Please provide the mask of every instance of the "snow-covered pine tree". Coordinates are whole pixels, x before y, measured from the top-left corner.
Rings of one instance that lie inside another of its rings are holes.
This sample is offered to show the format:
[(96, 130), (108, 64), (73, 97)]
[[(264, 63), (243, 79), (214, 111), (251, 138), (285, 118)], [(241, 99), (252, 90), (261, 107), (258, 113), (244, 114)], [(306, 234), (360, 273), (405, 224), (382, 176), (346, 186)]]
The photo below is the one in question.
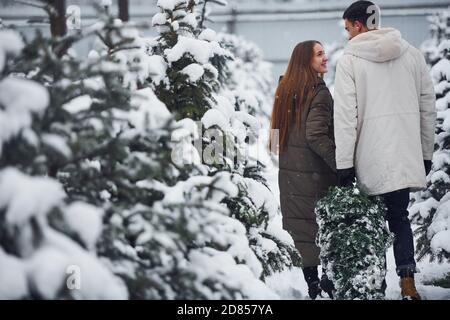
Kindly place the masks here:
[(378, 199), (371, 200), (355, 186), (345, 188), (333, 187), (325, 197), (319, 201), (316, 207), (316, 214), (319, 227), (317, 239), (321, 251), (320, 256), (327, 275), (333, 282), (336, 287), (336, 299), (382, 299), (384, 295), (381, 289), (386, 273), (386, 250), (390, 246), (392, 239), (385, 222), (385, 213), (386, 209), (382, 202)]
[[(154, 58), (158, 57), (166, 64), (167, 78), (151, 77), (149, 85), (154, 88), (158, 97), (167, 104), (170, 110), (176, 112), (178, 120), (184, 116), (194, 120), (201, 119), (202, 146), (207, 146), (200, 150), (200, 159), (206, 161), (206, 167), (210, 176), (224, 171), (231, 173), (232, 182), (240, 188), (237, 197), (228, 197), (223, 200), (231, 211), (231, 215), (242, 222), (246, 228), (252, 247), (262, 264), (264, 272), (261, 277), (300, 264), (300, 258), (289, 235), (280, 226), (272, 222), (279, 213), (276, 203), (261, 174), (262, 166), (247, 156), (248, 144), (256, 142), (260, 126), (256, 118), (246, 112), (252, 107), (242, 99), (240, 108), (236, 108), (237, 96), (232, 91), (234, 83), (238, 80), (233, 77), (228, 65), (234, 61), (233, 54), (221, 46), (214, 31), (196, 23), (201, 19), (202, 10), (198, 10), (198, 4), (193, 1), (181, 1), (169, 2), (158, 1), (161, 12), (155, 15), (152, 21), (155, 26), (159, 27), (160, 35), (155, 41), (151, 51)], [(178, 108), (186, 101), (190, 103), (189, 112), (179, 113)], [(250, 99), (256, 108), (255, 95), (248, 94), (246, 98)], [(226, 152), (210, 152), (212, 147)], [(191, 104), (193, 95), (196, 99), (195, 104)], [(192, 88), (184, 91), (185, 87)]]
[[(282, 230), (281, 215), (277, 202), (272, 193), (268, 192), (267, 180), (263, 177), (265, 170), (274, 165), (266, 147), (266, 141), (260, 137), (268, 137), (268, 131), (260, 130), (257, 143), (249, 143), (246, 147), (250, 149), (244, 168), (243, 176), (255, 180), (248, 185), (254, 184), (264, 195), (264, 200), (259, 200), (258, 192), (254, 192), (249, 202), (272, 204), (264, 209), (257, 206), (250, 210), (241, 210), (245, 215), (239, 214), (242, 218), (256, 216), (265, 217), (257, 223), (248, 220), (243, 220), (249, 231), (249, 237), (256, 253), (260, 258), (265, 269), (265, 275), (269, 275), (277, 271), (283, 270), (288, 266), (299, 266), (300, 260), (295, 248), (287, 244), (291, 243), (290, 237)], [(228, 60), (226, 65), (229, 76), (222, 85), (219, 95), (228, 99), (238, 113), (248, 113), (258, 121), (260, 128), (269, 128), (270, 101), (273, 97), (273, 82), (271, 72), (271, 64), (264, 60), (261, 51), (256, 45), (241, 37), (229, 34), (221, 33), (217, 38), (221, 45), (232, 53), (232, 59)], [(262, 211), (263, 215), (257, 212)]]
[(450, 8), (444, 11), (426, 17), (430, 24), (430, 38), (424, 41), (421, 46), (421, 51), (424, 53), (427, 63), (431, 66), (435, 65), (442, 57), (441, 49), (440, 51), (439, 46), (443, 41), (448, 40), (449, 34), (448, 30), (449, 26), (447, 25), (448, 21)]
[(221, 94), (226, 96), (230, 95), (229, 99), (234, 100), (230, 94), (234, 95), (235, 107), (236, 111), (244, 111), (257, 118), (261, 123), (269, 121), (271, 106), (270, 101), (273, 99), (274, 87), (271, 70), (273, 66), (268, 62), (264, 60), (261, 49), (254, 44), (243, 37), (232, 34), (222, 33), (218, 33), (217, 38), (221, 45), (233, 54), (233, 58), (227, 62), (227, 67), (229, 76), (225, 81), (227, 92), (222, 91)]
[(44, 86), (17, 73), (17, 65), (12, 60), (13, 56), (21, 55), (24, 44), (20, 36), (15, 31), (3, 29), (0, 33), (0, 55), (1, 59), (0, 72), (0, 221), (0, 299), (108, 299), (127, 298), (127, 291), (122, 281), (111, 273), (100, 261), (95, 252), (95, 244), (101, 232), (103, 210), (86, 202), (73, 200), (68, 197), (62, 185), (53, 177), (45, 176), (54, 163), (71, 158), (72, 152), (62, 137), (50, 129), (51, 122), (49, 118), (53, 117), (52, 97)]
[(435, 144), (435, 151), (433, 155), (433, 166), (427, 177), (427, 189), (411, 195), (410, 219), (417, 225), (415, 232), (417, 236), (416, 249), (419, 261), (428, 255), (431, 261), (437, 258), (440, 262), (444, 259), (450, 260), (450, 150), (450, 22), (450, 8), (432, 17), (431, 23), (432, 38), (424, 43), (422, 48), (431, 67), (431, 75), (435, 86), (437, 117)]

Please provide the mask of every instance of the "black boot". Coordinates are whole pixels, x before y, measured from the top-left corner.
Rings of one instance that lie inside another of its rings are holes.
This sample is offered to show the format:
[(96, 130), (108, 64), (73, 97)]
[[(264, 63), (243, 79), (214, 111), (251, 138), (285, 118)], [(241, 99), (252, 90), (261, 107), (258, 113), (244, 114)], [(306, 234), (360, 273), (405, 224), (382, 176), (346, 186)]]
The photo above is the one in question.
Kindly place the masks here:
[[(383, 296), (384, 298), (387, 286), (386, 278), (384, 278), (382, 282), (381, 289), (380, 287), (380, 292)], [(387, 270), (387, 259), (385, 254), (384, 266), (384, 270)]]
[(387, 286), (386, 279), (383, 279), (382, 285), (381, 288), (381, 292), (383, 295), (384, 297), (385, 295), (385, 294)]
[(321, 297), (321, 289), (319, 285), (319, 281), (314, 281), (310, 283), (308, 283), (308, 294), (311, 299), (314, 300), (319, 296)]
[(323, 291), (327, 293), (330, 298), (330, 299), (334, 299), (334, 294), (335, 288), (333, 282), (328, 278), (324, 269), (322, 269), (322, 274), (320, 282), (320, 286)]
[(317, 296), (321, 294), (321, 289), (319, 285), (318, 271), (316, 266), (312, 266), (314, 267), (308, 267), (302, 268), (303, 273), (305, 278), (305, 280), (308, 286), (308, 294), (311, 299), (314, 300), (318, 297)]

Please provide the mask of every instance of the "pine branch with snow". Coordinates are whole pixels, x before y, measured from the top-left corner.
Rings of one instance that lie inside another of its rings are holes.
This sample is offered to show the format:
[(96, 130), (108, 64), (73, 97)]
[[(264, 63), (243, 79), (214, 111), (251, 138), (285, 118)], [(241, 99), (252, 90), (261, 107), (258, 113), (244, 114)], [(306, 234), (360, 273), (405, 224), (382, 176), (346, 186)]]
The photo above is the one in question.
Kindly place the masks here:
[(223, 47), (230, 51), (233, 55), (234, 59), (229, 60), (227, 64), (228, 74), (225, 80), (227, 92), (222, 92), (222, 94), (228, 96), (233, 99), (236, 110), (243, 111), (255, 116), (266, 125), (269, 118), (272, 105), (270, 103), (273, 98), (273, 83), (271, 70), (272, 65), (263, 59), (262, 50), (255, 45), (242, 37), (230, 34), (223, 33), (219, 33), (218, 38)]
[(443, 11), (429, 16), (427, 20), (430, 22), (430, 39), (426, 40), (421, 46), (421, 51), (423, 52), (428, 63), (432, 66), (440, 60), (442, 56), (442, 49), (441, 45), (445, 44), (449, 39), (450, 30), (448, 22), (450, 18), (450, 10), (448, 9)]
[(163, 2), (157, 2), (161, 12), (154, 16), (152, 22), (158, 29), (160, 34), (151, 47), (151, 55), (162, 63), (166, 76), (158, 79), (153, 78), (149, 79), (159, 99), (164, 102), (170, 111), (174, 113), (177, 119), (190, 118), (198, 121), (203, 115), (214, 103), (213, 93), (220, 85), (220, 80), (225, 71), (225, 62), (231, 57), (229, 52), (222, 48), (215, 38), (215, 32), (209, 29), (199, 30), (195, 10), (198, 4), (193, 2), (179, 0), (170, 5)]
[[(202, 30), (204, 29), (205, 22), (212, 22), (212, 21), (209, 17), (211, 10), (208, 5), (209, 4), (213, 4), (222, 6), (226, 6), (228, 4), (226, 0), (201, 0), (197, 2), (200, 7), (201, 5), (201, 9), (198, 15), (197, 14), (197, 18), (199, 25), (199, 29)], [(196, 1), (194, 0), (190, 0), (191, 6), (194, 7)]]

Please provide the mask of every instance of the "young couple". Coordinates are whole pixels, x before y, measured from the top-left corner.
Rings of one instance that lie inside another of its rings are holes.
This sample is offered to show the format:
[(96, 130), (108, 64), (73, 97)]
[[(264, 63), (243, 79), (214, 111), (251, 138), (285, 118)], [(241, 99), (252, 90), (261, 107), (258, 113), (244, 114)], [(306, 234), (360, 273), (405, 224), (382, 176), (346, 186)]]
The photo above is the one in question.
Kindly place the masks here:
[(305, 41), (295, 47), (284, 75), (280, 80), (276, 93), (270, 127), (279, 130), (279, 176), (280, 200), (284, 227), (292, 234), (296, 246), (303, 258), (303, 271), (311, 299), (315, 299), (323, 290), (332, 297), (333, 285), (323, 272), (320, 281), (318, 276), (319, 256), (320, 251), (315, 242), (318, 228), (314, 211), (317, 201), (326, 194), (331, 185), (351, 186), (356, 178), (359, 186), (370, 196), (380, 195), (388, 209), (386, 218), (390, 230), (394, 235), (394, 254), (397, 274), (400, 278), (401, 295), (405, 299), (420, 299), (414, 283), (415, 264), (413, 237), (407, 211), (410, 192), (426, 187), (426, 175), (430, 172), (434, 143), (434, 134), (436, 114), (434, 89), (425, 61), (421, 53), (402, 38), (400, 32), (392, 28), (376, 28), (368, 24), (374, 3), (368, 1), (357, 1), (348, 7), (343, 15), (349, 41), (337, 65), (335, 81), (334, 106), (332, 97), (322, 78), (327, 71), (327, 58), (320, 41)]

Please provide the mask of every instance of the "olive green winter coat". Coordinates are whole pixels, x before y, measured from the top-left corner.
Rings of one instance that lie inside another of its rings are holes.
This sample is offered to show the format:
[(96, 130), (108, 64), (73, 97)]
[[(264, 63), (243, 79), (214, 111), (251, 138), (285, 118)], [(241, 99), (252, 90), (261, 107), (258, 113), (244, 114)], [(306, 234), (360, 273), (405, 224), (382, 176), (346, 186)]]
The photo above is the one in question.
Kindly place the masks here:
[(293, 237), (295, 244), (303, 259), (303, 267), (320, 265), (319, 250), (315, 243), (318, 228), (314, 211), (315, 205), (320, 198), (324, 197), (330, 186), (336, 185), (337, 180), (336, 175), (335, 149), (333, 123), (333, 100), (330, 93), (323, 80), (319, 79), (318, 85), (313, 88), (315, 95), (310, 105), (303, 110), (300, 129), (294, 125), (289, 135), (286, 150), (279, 155), (279, 175), (280, 201), (283, 220), (283, 226)]

